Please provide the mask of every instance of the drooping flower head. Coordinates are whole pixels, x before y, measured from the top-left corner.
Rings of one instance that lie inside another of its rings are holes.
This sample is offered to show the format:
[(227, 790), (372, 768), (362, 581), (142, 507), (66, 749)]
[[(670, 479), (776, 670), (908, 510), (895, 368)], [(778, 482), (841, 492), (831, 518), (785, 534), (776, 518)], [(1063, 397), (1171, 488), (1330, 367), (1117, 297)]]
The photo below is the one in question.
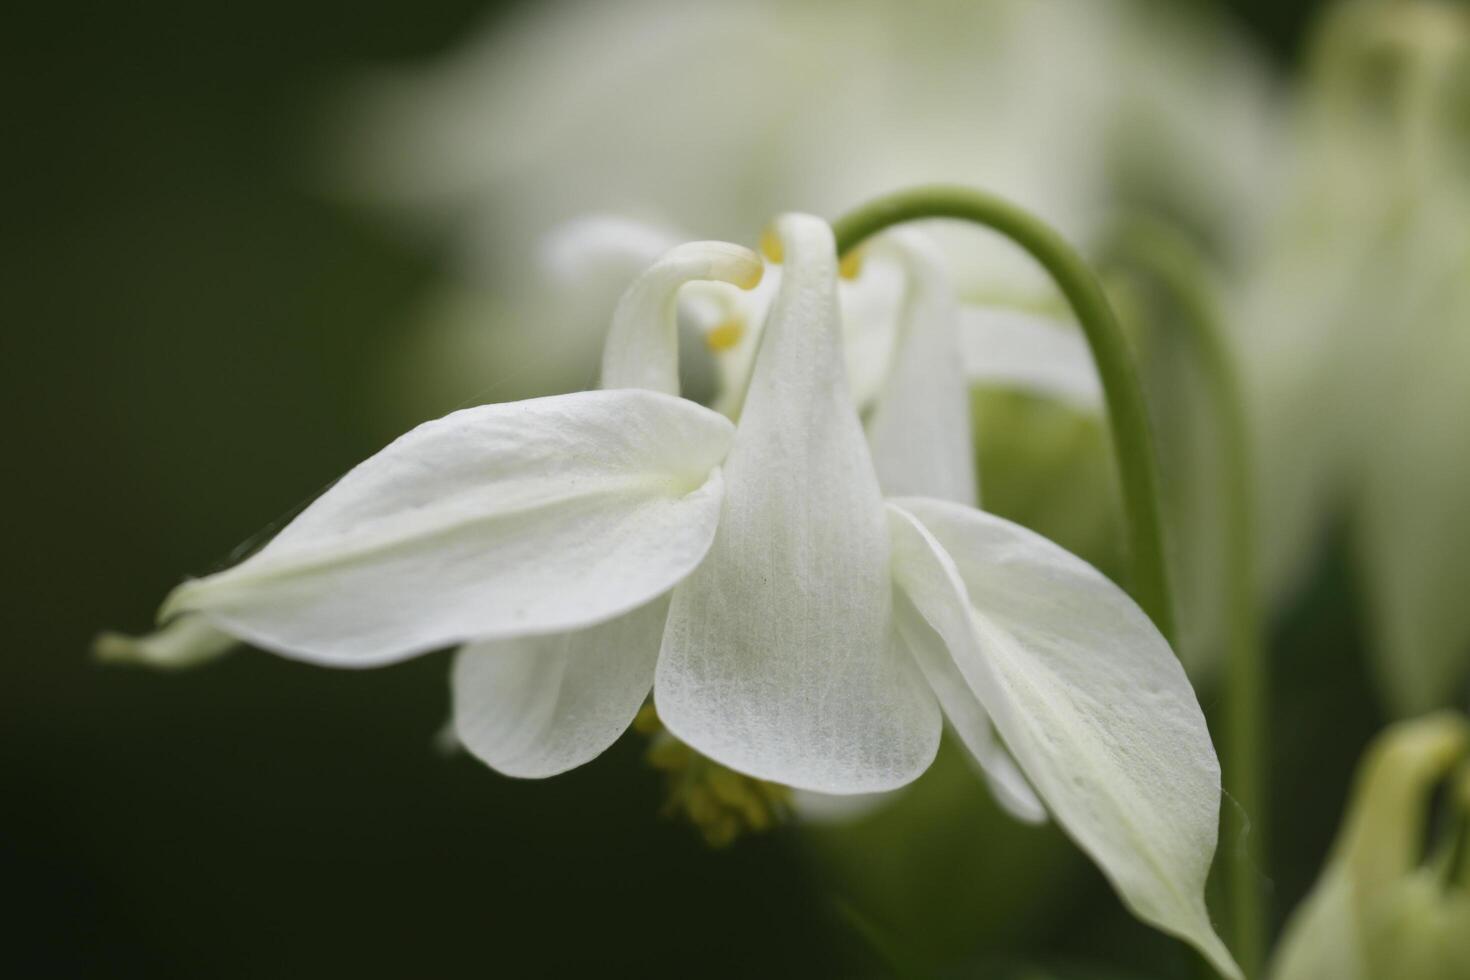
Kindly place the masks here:
[(1128, 596), (1094, 569), (1038, 535), (973, 508), (973, 476), (948, 455), (969, 449), (952, 305), (918, 245), (899, 242), (919, 272), (886, 389), (865, 431), (847, 378), (833, 232), (818, 218), (787, 214), (774, 225), (782, 269), (735, 422), (679, 396), (676, 293), (694, 279), (752, 287), (763, 273), (759, 256), (738, 246), (705, 242), (675, 247), (631, 285), (613, 315), (600, 390), (464, 410), (417, 428), (347, 474), (255, 555), (227, 571), (183, 584), (165, 602), (163, 617), (210, 628), (284, 655), (330, 666), (371, 667), (455, 645), (454, 714), (459, 740), (493, 768), (518, 777), (548, 776), (594, 759), (630, 725), (651, 693), (663, 726), (686, 745), (736, 773), (798, 789), (848, 795), (893, 789), (916, 779), (932, 762), (945, 720), (980, 763), (999, 799), (1028, 820), (1050, 814), (1096, 860), (1138, 916), (1195, 944), (1226, 974), (1237, 971), (1210, 926), (1202, 891), (1215, 843), (1220, 774), (1199, 707), (1165, 640)]

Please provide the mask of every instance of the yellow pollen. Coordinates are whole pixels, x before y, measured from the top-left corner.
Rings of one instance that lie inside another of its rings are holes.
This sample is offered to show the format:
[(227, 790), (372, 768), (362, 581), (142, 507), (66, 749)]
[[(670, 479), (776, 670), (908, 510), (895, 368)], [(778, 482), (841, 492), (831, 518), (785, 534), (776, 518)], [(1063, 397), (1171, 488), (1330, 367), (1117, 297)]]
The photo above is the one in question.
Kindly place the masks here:
[(737, 280), (731, 280), (732, 284), (744, 290), (750, 290), (758, 286), (763, 278), (765, 268), (763, 264), (754, 264), (753, 268), (750, 274), (743, 279)]
[(865, 251), (861, 249), (854, 249), (841, 259), (839, 265), (839, 272), (842, 278), (849, 280), (857, 279), (861, 273), (865, 257)]
[(763, 231), (760, 242), (760, 249), (762, 253), (769, 261), (779, 264), (784, 261), (784, 248), (774, 226), (769, 226)]
[(727, 846), (743, 835), (767, 830), (792, 819), (792, 791), (787, 787), (762, 781), (733, 771), (702, 755), (664, 730), (652, 703), (647, 703), (640, 711), (632, 727), (651, 739), (645, 758), (650, 765), (664, 775), (668, 796), (662, 811), (665, 816), (682, 817), (694, 827), (710, 847), (719, 848)]
[(737, 346), (743, 338), (745, 331), (745, 326), (743, 321), (737, 317), (725, 320), (710, 330), (705, 336), (705, 342), (710, 351), (721, 352), (730, 350)]

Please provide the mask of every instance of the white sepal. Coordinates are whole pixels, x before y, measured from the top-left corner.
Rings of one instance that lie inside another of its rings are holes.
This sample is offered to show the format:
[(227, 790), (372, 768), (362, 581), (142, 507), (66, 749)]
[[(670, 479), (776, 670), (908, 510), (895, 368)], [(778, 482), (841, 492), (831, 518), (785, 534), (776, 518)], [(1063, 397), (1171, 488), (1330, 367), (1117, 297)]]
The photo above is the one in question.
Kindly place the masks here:
[(1051, 815), (1096, 862), (1137, 917), (1192, 943), (1226, 976), (1240, 977), (1239, 969), (1213, 929), (1204, 900), (1204, 886), (1216, 846), (1220, 796), (1219, 767), (1200, 708), (1179, 663), (1151, 621), (1125, 593), (1089, 565), (1040, 536), (1000, 518), (943, 501), (909, 498), (892, 502), (895, 576), (899, 586), (946, 644), (962, 677), (989, 713), (1006, 744)]
[(692, 403), (652, 392), (620, 390), (581, 393), (468, 409), (416, 428), (348, 473), (255, 555), (225, 572), (183, 584), (168, 598), (162, 616), (204, 612), (218, 629), (284, 655), (335, 666), (371, 666), (466, 641), (566, 631), (605, 621), (646, 603), (677, 583), (704, 558), (718, 519), (722, 487), (718, 466), (734, 434), (728, 419)]

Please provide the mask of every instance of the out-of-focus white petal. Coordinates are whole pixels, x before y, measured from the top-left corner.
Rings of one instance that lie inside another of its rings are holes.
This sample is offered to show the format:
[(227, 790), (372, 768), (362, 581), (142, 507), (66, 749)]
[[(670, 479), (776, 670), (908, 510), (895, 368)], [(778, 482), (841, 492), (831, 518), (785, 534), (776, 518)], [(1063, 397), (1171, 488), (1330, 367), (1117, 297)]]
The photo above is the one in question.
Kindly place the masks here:
[(942, 638), (923, 618), (908, 597), (900, 591), (895, 596), (895, 623), (904, 646), (914, 658), (937, 697), (943, 713), (999, 805), (1014, 817), (1026, 823), (1040, 823), (1046, 820), (1046, 811), (1004, 748), (996, 740), (988, 714), (959, 671)]
[(1387, 703), (1394, 713), (1408, 717), (1438, 707), (1466, 703), (1470, 690), (1470, 604), (1465, 601), (1470, 568), (1470, 388), (1465, 376), (1470, 354), (1470, 208), (1444, 204), (1438, 209), (1452, 225), (1422, 219), (1415, 236), (1398, 247), (1411, 255), (1415, 275), (1403, 275), (1383, 321), (1396, 324), (1393, 357), (1381, 356), (1373, 364), (1379, 389), (1356, 388), (1359, 397), (1373, 406), (1366, 421), (1354, 428), (1362, 482), (1354, 524), (1361, 555), (1360, 572), (1369, 603), (1373, 661)]
[(792, 791), (791, 806), (796, 816), (801, 823), (836, 826), (857, 822), (896, 800), (903, 793), (903, 789), (887, 792), (848, 794), (840, 795), (801, 790)]
[(973, 383), (1015, 388), (1054, 397), (1085, 411), (1101, 411), (1103, 404), (1101, 385), (1085, 336), (1078, 330), (1040, 315), (995, 307), (968, 306), (961, 309), (959, 342), (966, 374)]
[(666, 591), (700, 562), (714, 533), (723, 488), (718, 468), (734, 433), (728, 419), (692, 403), (652, 392), (622, 390), (580, 393), (465, 410), (416, 428), (347, 474), (258, 553), (230, 570), (179, 586), (164, 605), (163, 616), (202, 611), (220, 629), (281, 654), (336, 666), (378, 665), (458, 642), (571, 630), (619, 616)]
[(859, 271), (855, 278), (842, 278), (839, 282), (839, 301), (843, 325), (843, 339), (849, 384), (853, 400), (861, 412), (868, 409), (879, 396), (890, 374), (900, 327), (900, 317), (905, 303), (908, 280), (903, 263), (892, 251), (879, 249), (861, 257)]
[(562, 634), (473, 643), (462, 648), (456, 656), (452, 678), (455, 730), (462, 745), (493, 768), (509, 776), (536, 778), (552, 776), (588, 762), (606, 750), (627, 729), (650, 692), (668, 605), (666, 596), (630, 613), (593, 627)]
[(678, 350), (678, 291), (684, 284), (698, 280), (715, 280), (750, 289), (759, 283), (764, 267), (759, 257), (749, 249), (723, 242), (693, 242), (676, 246), (640, 275), (624, 293), (615, 310), (604, 350), (601, 384), (603, 388), (639, 388), (674, 395), (679, 395)]
[(891, 367), (866, 428), (881, 487), (886, 495), (916, 495), (951, 500), (971, 506), (978, 503), (968, 386), (960, 358), (958, 336), (958, 308), (942, 254), (923, 234), (910, 228), (883, 235), (882, 243), (898, 252), (908, 276)]
[[(470, 404), (509, 401), (595, 388), (611, 312), (628, 285), (660, 255), (689, 237), (666, 228), (615, 215), (591, 214), (566, 221), (535, 237), (535, 247), (505, 256), (502, 244), (492, 259), (470, 258), (458, 273), (428, 293), (417, 311), (409, 315), (416, 322), (384, 352), (391, 367), (386, 397), (395, 418), (436, 416)], [(492, 222), (496, 235), (504, 231)]]
[(538, 267), (549, 281), (567, 289), (579, 287), (590, 279), (600, 282), (604, 270), (614, 269), (621, 273), (626, 283), (661, 255), (678, 245), (684, 237), (674, 230), (619, 215), (600, 213), (591, 213), (564, 222), (552, 228), (539, 242), (537, 251)]
[(846, 384), (837, 308), (835, 251), (830, 229), (817, 218), (791, 214), (778, 222), (785, 262), (783, 283), (770, 315), (733, 446), (725, 465), (727, 491), (714, 543), (704, 563), (675, 591), (657, 671), (655, 697), (661, 718), (672, 733), (706, 755), (740, 772), (799, 788), (839, 794), (891, 789), (912, 780), (932, 762), (941, 729), (939, 710), (912, 660), (894, 647), (886, 517), (862, 430)]
[[(1284, 929), (1269, 974), (1272, 980), (1398, 980), (1459, 980), (1470, 961), (1470, 899), (1455, 882), (1453, 838), (1470, 808), (1470, 725), (1460, 714), (1438, 712), (1392, 726), (1377, 738), (1359, 763), (1352, 798), (1327, 862), (1313, 890), (1296, 909)], [(1442, 841), (1426, 839), (1436, 790), (1442, 788), (1447, 811)]]
[(999, 518), (943, 501), (910, 498), (893, 502), (894, 565), (897, 584), (946, 643), (963, 678), (980, 700), (1049, 812), (1105, 872), (1129, 908), (1142, 919), (1192, 943), (1226, 976), (1240, 977), (1239, 969), (1213, 930), (1204, 901), (1204, 886), (1216, 845), (1220, 793), (1219, 768), (1202, 713), (1180, 665), (1150, 620), (1119, 588), (1081, 560), (1035, 534)]

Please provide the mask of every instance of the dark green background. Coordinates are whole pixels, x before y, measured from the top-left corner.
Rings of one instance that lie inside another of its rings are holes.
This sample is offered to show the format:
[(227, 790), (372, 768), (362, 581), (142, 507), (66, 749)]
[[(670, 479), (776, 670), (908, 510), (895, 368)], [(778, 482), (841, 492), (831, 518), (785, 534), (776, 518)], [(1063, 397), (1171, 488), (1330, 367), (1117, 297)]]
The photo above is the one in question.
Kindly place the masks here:
[[(430, 748), (447, 706), (443, 656), (371, 672), (329, 672), (249, 653), (196, 672), (168, 676), (94, 666), (86, 647), (99, 627), (144, 629), (161, 595), (187, 571), (202, 571), (414, 420), (385, 418), (374, 392), (385, 349), (434, 277), (434, 257), (410, 251), (371, 219), (313, 191), (299, 156), (310, 102), (322, 84), (362, 66), (431, 56), (485, 16), (484, 5), (456, 0), (393, 5), (265, 2), (57, 5), (6, 16), (4, 54), (0, 306), (3, 316), (5, 615), (0, 658), (0, 881), (11, 907), (0, 916), (0, 973), (15, 976), (264, 976), (615, 975), (672, 976), (833, 975), (882, 970), (874, 945), (925, 946), (924, 935), (871, 936), (842, 911), (841, 877), (814, 873), (810, 847), (789, 831), (711, 853), (684, 828), (656, 818), (661, 789), (629, 739), (595, 764), (548, 782), (516, 782)], [(1334, 825), (1354, 755), (1377, 722), (1357, 671), (1355, 606), (1339, 555), (1276, 632), (1282, 711), (1274, 735), (1278, 912), (1307, 888)], [(1186, 963), (1176, 950), (1127, 918), (1094, 871), (1077, 861), (1045, 922), (1011, 930), (993, 924), (1029, 872), (1011, 862), (995, 885), (995, 909), (977, 909), (975, 947), (945, 964), (950, 975), (987, 975), (994, 960), (1047, 950), (1119, 964)], [(1252, 0), (1236, 12), (1289, 65), (1308, 5)], [(914, 845), (914, 841), (819, 841), (815, 852)], [(940, 880), (933, 901), (964, 892)]]

